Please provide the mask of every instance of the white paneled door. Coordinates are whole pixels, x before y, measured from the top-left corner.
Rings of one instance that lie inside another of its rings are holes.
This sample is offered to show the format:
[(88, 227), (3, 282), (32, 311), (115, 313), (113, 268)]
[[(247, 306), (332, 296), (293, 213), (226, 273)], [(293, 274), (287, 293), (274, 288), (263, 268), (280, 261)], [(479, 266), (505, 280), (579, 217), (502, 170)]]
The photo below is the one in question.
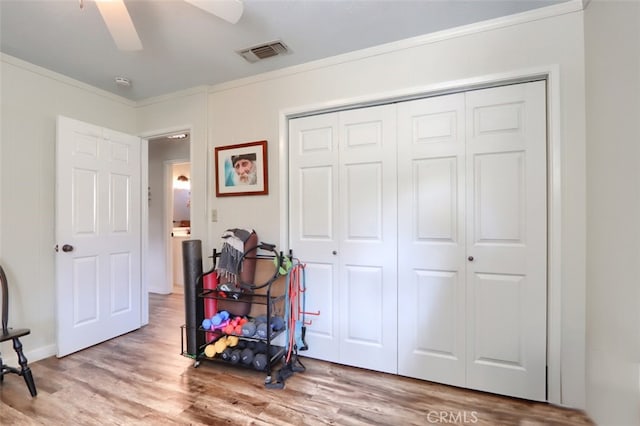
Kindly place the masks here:
[(474, 91), (466, 93), (467, 179), (467, 268), (466, 272), (467, 290), (467, 386), (471, 388), (535, 400), (544, 400), (546, 396), (546, 309), (547, 272), (546, 121), (545, 81)]
[(544, 400), (546, 385), (546, 126), (545, 83), (541, 81), (418, 100), (399, 104), (398, 181), (399, 191), (399, 373), (405, 375), (460, 386), (535, 400)]
[(340, 363), (391, 373), (397, 373), (397, 338), (395, 321), (387, 319), (397, 317), (397, 274), (396, 259), (397, 255), (396, 164), (396, 116), (394, 104), (375, 107), (358, 109), (339, 113), (339, 211), (338, 220), (340, 244), (336, 249), (339, 262), (339, 303)]
[(313, 323), (306, 329), (310, 350), (304, 354), (320, 359), (339, 362), (339, 298), (338, 271), (339, 265), (337, 253), (340, 242), (338, 232), (338, 176), (339, 172), (338, 139), (338, 114), (325, 114), (291, 120), (289, 126), (290, 192), (290, 239), (294, 255), (304, 261), (306, 282), (306, 309), (310, 312), (321, 312), (320, 316), (310, 318)]
[(399, 300), (398, 337), (399, 344), (398, 369), (400, 374), (451, 385), (465, 386), (465, 335), (466, 323), (465, 280), (466, 252), (465, 237), (465, 161), (466, 157), (464, 93), (398, 103), (398, 264)]
[(57, 355), (61, 357), (141, 327), (141, 283), (140, 220), (141, 198), (140, 188), (141, 168), (140, 158), (141, 146), (139, 138), (63, 117), (58, 117), (56, 151), (56, 244)]
[(290, 198), (291, 243), (294, 253), (306, 263), (307, 291), (307, 310), (322, 312), (306, 330), (310, 351), (305, 354), (322, 359), (388, 372), (397, 372), (397, 340), (395, 327), (397, 287), (396, 278), (395, 123), (395, 106), (382, 106), (302, 118), (290, 121)]

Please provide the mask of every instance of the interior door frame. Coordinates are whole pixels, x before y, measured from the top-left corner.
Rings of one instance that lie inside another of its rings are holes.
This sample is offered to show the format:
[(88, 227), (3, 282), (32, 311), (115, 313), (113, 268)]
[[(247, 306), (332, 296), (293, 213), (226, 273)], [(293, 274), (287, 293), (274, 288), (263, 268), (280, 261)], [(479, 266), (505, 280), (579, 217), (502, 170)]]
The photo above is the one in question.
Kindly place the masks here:
[(149, 170), (148, 165), (148, 140), (144, 137), (140, 136), (141, 140), (141, 177), (140, 181), (142, 202), (141, 203), (141, 258), (141, 325), (144, 326), (149, 324), (149, 308), (147, 258), (145, 253), (148, 253), (148, 231), (149, 209), (150, 191), (148, 174)]
[[(171, 134), (182, 132), (188, 132), (190, 136), (190, 147), (193, 146), (193, 125), (188, 125), (175, 126), (168, 128), (146, 131), (138, 135), (141, 139), (141, 193), (142, 197), (141, 216), (141, 250), (143, 254), (141, 259), (142, 303), (141, 318), (143, 326), (149, 324), (149, 303), (148, 290), (149, 286), (148, 281), (149, 280), (148, 271), (150, 266), (144, 253), (148, 253), (149, 246), (148, 242), (149, 234), (149, 199), (150, 195), (149, 182), (149, 140), (155, 138)], [(193, 164), (193, 149), (189, 148), (189, 162)]]
[(549, 65), (539, 67), (481, 76), (465, 79), (414, 87), (388, 92), (375, 93), (362, 97), (341, 98), (336, 101), (290, 107), (279, 111), (279, 164), (284, 165), (279, 169), (280, 187), (280, 246), (288, 249), (290, 244), (289, 237), (289, 160), (288, 156), (289, 142), (288, 133), (289, 119), (315, 114), (383, 104), (451, 93), (532, 81), (541, 79), (547, 82), (546, 98), (547, 108), (547, 231), (548, 235), (547, 251), (547, 402), (559, 405), (563, 403), (561, 381), (562, 352), (562, 268), (562, 150), (563, 144), (560, 127), (560, 70), (558, 65)]

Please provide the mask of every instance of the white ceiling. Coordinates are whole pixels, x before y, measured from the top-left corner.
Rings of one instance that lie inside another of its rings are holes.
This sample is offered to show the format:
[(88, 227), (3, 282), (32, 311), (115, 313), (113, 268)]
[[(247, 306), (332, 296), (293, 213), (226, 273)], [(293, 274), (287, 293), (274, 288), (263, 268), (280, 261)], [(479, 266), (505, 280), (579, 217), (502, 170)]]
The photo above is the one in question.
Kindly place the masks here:
[[(126, 4), (143, 45), (143, 50), (136, 52), (118, 51), (95, 4), (89, 0), (84, 0), (84, 9), (80, 9), (78, 0), (0, 0), (0, 50), (4, 53), (133, 100), (139, 100), (201, 85), (216, 84), (373, 46), (563, 2), (568, 0), (244, 0), (244, 12), (238, 24), (231, 24), (180, 0), (128, 0)], [(247, 62), (235, 51), (280, 38), (291, 50), (290, 54), (269, 58), (253, 64)], [(115, 84), (116, 76), (125, 76), (132, 81), (131, 87), (123, 88)]]

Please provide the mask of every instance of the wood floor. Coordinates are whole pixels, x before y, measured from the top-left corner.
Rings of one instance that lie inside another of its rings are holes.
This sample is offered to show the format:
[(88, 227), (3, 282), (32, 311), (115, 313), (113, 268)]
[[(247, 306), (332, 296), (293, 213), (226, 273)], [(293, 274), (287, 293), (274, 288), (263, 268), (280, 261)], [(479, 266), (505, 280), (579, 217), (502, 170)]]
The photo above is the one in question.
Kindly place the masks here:
[(440, 424), (514, 425), (593, 425), (583, 413), (546, 404), (508, 398), (303, 358), (307, 370), (288, 379), (284, 390), (264, 389), (264, 373), (208, 362), (194, 369), (192, 360), (180, 355), (180, 326), (183, 322), (184, 298), (180, 295), (150, 295), (151, 323), (144, 328), (61, 359), (53, 357), (31, 364), (39, 394), (32, 400), (21, 376), (7, 375), (0, 389), (0, 425), (222, 425), (417, 425)]

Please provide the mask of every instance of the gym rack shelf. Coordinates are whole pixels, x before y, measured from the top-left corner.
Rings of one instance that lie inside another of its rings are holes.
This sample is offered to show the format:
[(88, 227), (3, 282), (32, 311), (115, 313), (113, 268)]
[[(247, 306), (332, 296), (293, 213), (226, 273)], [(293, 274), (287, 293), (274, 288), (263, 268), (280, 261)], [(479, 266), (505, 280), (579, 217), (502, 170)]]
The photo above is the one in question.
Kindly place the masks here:
[[(204, 288), (204, 277), (210, 274), (216, 274), (216, 263), (221, 254), (214, 249), (212, 257), (213, 261), (212, 268), (197, 278), (196, 286), (197, 296), (196, 303), (206, 303), (207, 298), (215, 300), (217, 305), (223, 304), (250, 303), (249, 314), (245, 315), (235, 315), (231, 313), (230, 318), (245, 317), (250, 321), (256, 321), (257, 317), (266, 316), (265, 324), (267, 332), (265, 337), (250, 336), (234, 333), (226, 333), (221, 330), (208, 330), (199, 325), (196, 331), (205, 335), (204, 344), (200, 345), (196, 354), (191, 354), (186, 350), (185, 343), (186, 325), (181, 326), (181, 341), (182, 355), (194, 360), (194, 368), (198, 367), (202, 361), (206, 361), (264, 372), (266, 375), (264, 383), (267, 388), (284, 388), (284, 380), (274, 380), (272, 376), (274, 367), (284, 360), (286, 347), (273, 344), (274, 339), (287, 332), (287, 321), (283, 319), (283, 328), (271, 332), (274, 314), (284, 315), (284, 309), (286, 284), (281, 268), (287, 261), (282, 252), (278, 252), (272, 244), (261, 243), (254, 247), (246, 250), (239, 264), (238, 270), (242, 270), (242, 263), (247, 260), (262, 260), (275, 270), (264, 282), (258, 284), (254, 283), (248, 283), (238, 280), (239, 291), (223, 291), (218, 288)], [(207, 346), (230, 336), (238, 337), (238, 345), (244, 348), (257, 347), (261, 345), (264, 349), (262, 353), (266, 354), (266, 363), (263, 368), (258, 368), (251, 363), (244, 363), (236, 358), (223, 358), (222, 354), (207, 356), (204, 350)], [(249, 315), (255, 311), (261, 310), (258, 306), (262, 306), (267, 315)], [(199, 324), (204, 320), (204, 314), (202, 318), (196, 318)], [(288, 261), (292, 260), (291, 250), (288, 256)], [(247, 253), (253, 253), (250, 257)], [(282, 309), (277, 308), (281, 305)]]

